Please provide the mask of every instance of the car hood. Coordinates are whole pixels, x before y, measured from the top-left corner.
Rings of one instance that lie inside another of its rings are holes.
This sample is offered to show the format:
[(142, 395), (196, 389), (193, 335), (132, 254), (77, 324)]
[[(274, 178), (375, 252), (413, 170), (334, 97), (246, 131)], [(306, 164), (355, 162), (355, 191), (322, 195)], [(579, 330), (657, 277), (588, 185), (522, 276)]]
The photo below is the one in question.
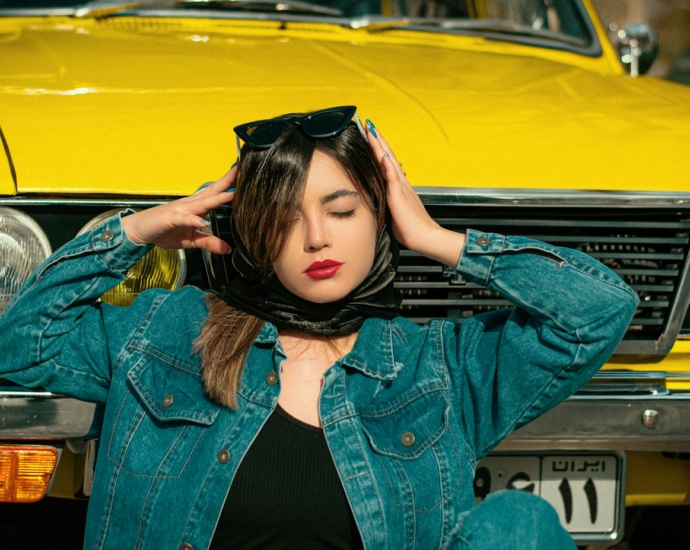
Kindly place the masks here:
[(105, 20), (77, 22), (66, 18), (8, 18), (0, 23), (0, 122), (16, 167), (18, 193), (53, 192), (177, 195), (190, 193), (204, 182), (221, 176), (236, 159), (233, 125), (283, 113), (355, 103), (362, 117), (371, 118), (395, 150), (413, 185), (438, 187), (690, 191), (687, 151), (690, 135), (690, 89), (672, 83), (621, 76), (600, 58), (588, 60), (580, 55), (475, 38), (398, 30), (376, 34), (317, 23), (290, 23), (283, 28), (276, 22), (119, 17)]

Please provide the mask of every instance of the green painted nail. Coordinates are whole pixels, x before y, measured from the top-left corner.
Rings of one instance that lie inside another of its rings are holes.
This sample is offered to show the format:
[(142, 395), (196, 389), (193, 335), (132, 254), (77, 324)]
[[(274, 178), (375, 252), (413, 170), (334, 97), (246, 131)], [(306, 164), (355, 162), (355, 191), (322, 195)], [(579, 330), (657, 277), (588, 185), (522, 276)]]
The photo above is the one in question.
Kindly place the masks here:
[(375, 126), (373, 122), (367, 118), (366, 123), (369, 127), (369, 129), (372, 134), (375, 138), (378, 138), (377, 132), (375, 130)]

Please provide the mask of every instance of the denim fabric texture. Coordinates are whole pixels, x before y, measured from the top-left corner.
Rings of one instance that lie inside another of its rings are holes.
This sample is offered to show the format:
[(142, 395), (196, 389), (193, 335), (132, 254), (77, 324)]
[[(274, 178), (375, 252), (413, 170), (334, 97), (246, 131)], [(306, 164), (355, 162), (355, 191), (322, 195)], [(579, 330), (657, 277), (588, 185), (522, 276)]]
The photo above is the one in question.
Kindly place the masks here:
[[(624, 333), (637, 305), (637, 295), (609, 269), (582, 253), (525, 238), (470, 231), (456, 270), (465, 278), (500, 292), (518, 307), (477, 315), (462, 322), (447, 318), (419, 326), (404, 319), (366, 319), (352, 351), (332, 365), (325, 374), (319, 404), (325, 436), (367, 550), (467, 548), (467, 533), (481, 524), (481, 517), (459, 528), (459, 519), (475, 506), (472, 484), (476, 462), (511, 432), (560, 403), (587, 381), (610, 356)], [(204, 396), (199, 356), (192, 347), (208, 314), (203, 291), (190, 286), (174, 292), (152, 290), (142, 293), (128, 309), (97, 302), (99, 296), (124, 278), (125, 272), (151, 248), (128, 240), (118, 217), (70, 242), (45, 261), (20, 290), (0, 318), (0, 376), (29, 387), (41, 386), (105, 406), (84, 548), (152, 549), (207, 548), (238, 464), (278, 401), (283, 352), (275, 326), (267, 322), (253, 344), (240, 387), (238, 411), (222, 408)]]

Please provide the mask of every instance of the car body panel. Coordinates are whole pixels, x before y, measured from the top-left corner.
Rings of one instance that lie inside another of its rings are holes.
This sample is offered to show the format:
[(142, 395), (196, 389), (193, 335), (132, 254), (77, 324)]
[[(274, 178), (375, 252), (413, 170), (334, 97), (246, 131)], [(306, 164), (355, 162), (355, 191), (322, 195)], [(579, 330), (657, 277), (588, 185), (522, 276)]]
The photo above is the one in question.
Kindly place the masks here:
[(99, 22), (55, 17), (0, 20), (3, 42), (0, 58), (0, 118), (17, 171), (18, 192), (102, 193), (183, 195), (193, 192), (200, 183), (223, 174), (236, 158), (233, 125), (298, 108), (306, 110), (337, 104), (357, 104), (362, 115), (374, 119), (395, 148), (414, 185), (572, 189), (683, 190), (690, 188), (690, 176), (681, 163), (690, 134), (690, 105), (685, 87), (650, 79), (634, 81), (620, 73), (605, 59), (472, 37), (397, 30), (377, 34), (325, 24), (291, 23), (282, 31), (276, 22), (198, 20), (119, 17)]
[(690, 339), (679, 339), (675, 343), (669, 354), (656, 358), (656, 362), (649, 358), (639, 362), (632, 362), (620, 361), (614, 358), (616, 362), (611, 362), (604, 365), (601, 370), (604, 371), (612, 371), (627, 370), (636, 372), (661, 371), (674, 374), (687, 374), (687, 377), (669, 378), (665, 381), (667, 389), (675, 391), (690, 391)]
[(5, 146), (4, 135), (0, 125), (0, 146), (2, 149), (0, 152), (0, 196), (14, 195), (16, 191), (12, 167), (11, 158), (9, 155), (9, 149)]

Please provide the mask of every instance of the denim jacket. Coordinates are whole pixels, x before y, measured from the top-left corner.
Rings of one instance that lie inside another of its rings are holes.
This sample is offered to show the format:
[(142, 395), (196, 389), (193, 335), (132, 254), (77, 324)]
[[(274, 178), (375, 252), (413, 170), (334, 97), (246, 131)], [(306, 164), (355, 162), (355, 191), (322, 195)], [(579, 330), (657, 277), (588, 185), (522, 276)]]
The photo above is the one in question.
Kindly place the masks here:
[[(511, 432), (563, 401), (588, 380), (610, 356), (626, 329), (637, 305), (637, 296), (618, 276), (586, 254), (528, 239), (470, 230), (456, 270), (465, 278), (498, 291), (518, 307), (469, 317), (462, 324), (454, 319), (442, 319), (419, 326), (404, 319), (367, 319), (352, 351), (327, 369), (318, 404), (325, 437), (367, 550), (451, 548), (460, 515), (474, 506), (473, 478), (476, 462)], [(97, 302), (101, 294), (118, 283), (150, 247), (135, 244), (123, 233), (119, 215), (100, 227), (73, 240), (47, 259), (23, 286), (0, 318), (0, 375), (25, 386), (38, 386), (104, 405), (104, 417), (85, 537), (85, 548), (207, 549), (233, 478), (249, 446), (276, 405), (281, 388), (280, 366), (285, 357), (275, 326), (267, 322), (252, 345), (242, 380), (237, 411), (222, 407), (204, 396), (199, 356), (192, 348), (209, 312), (202, 291), (190, 286), (174, 292), (153, 290), (142, 293), (128, 309)]]

